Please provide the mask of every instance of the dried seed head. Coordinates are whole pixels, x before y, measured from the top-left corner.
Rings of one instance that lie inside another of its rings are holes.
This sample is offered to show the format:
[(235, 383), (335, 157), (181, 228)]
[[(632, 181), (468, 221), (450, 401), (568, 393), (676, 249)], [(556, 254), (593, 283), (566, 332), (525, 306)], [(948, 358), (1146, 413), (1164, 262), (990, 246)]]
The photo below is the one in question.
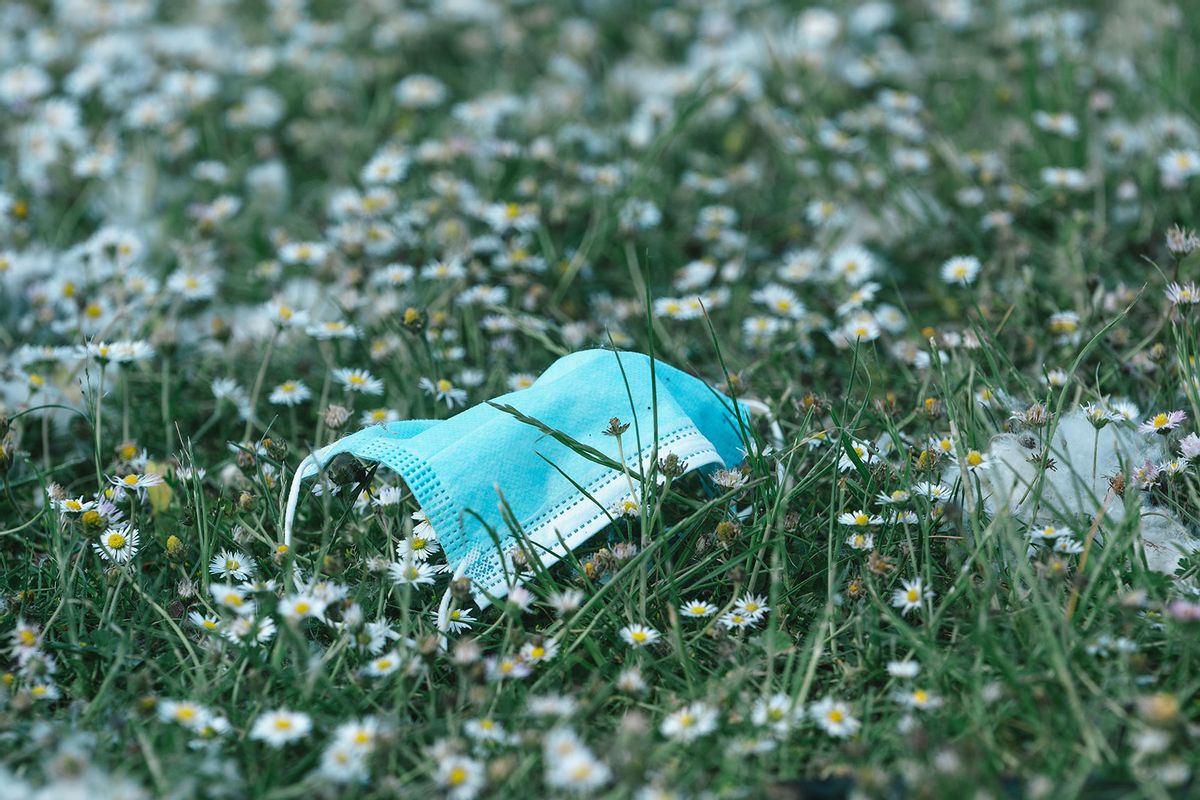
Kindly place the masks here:
[(1050, 420), (1051, 414), (1043, 404), (1035, 402), (1031, 405), (1019, 416), (1019, 420), (1032, 427), (1041, 427), (1046, 425)]
[(345, 407), (338, 405), (330, 405), (323, 411), (323, 417), (326, 427), (334, 431), (340, 430), (345, 424), (350, 416), (350, 411)]
[(685, 465), (675, 453), (668, 453), (666, 457), (661, 460), (659, 464), (659, 471), (666, 477), (672, 479), (679, 477), (684, 474)]
[(894, 569), (894, 565), (887, 557), (883, 555), (877, 550), (873, 550), (868, 556), (867, 565), (869, 571), (873, 574), (883, 576), (888, 574)]
[(1167, 247), (1170, 252), (1178, 257), (1183, 257), (1188, 255), (1200, 246), (1200, 239), (1195, 232), (1185, 229), (1177, 224), (1167, 231), (1166, 239)]
[(741, 531), (741, 527), (735, 522), (728, 520), (722, 520), (716, 527), (715, 534), (718, 541), (724, 547), (729, 547), (740, 537)]
[(629, 423), (622, 423), (619, 418), (614, 417), (609, 420), (609, 426), (603, 431), (604, 435), (612, 436), (616, 437), (620, 436), (626, 432), (630, 426)]

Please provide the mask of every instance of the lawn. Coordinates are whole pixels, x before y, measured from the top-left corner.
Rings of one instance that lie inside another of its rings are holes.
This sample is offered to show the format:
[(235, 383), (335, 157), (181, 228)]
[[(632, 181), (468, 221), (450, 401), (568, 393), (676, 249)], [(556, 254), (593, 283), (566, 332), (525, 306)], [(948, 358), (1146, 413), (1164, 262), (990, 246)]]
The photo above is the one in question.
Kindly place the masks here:
[(0, 800), (182, 798), (1032, 798), (1194, 797), (1200, 724), (1200, 427), (1200, 117), (1200, 25), (1184, 4), (1158, 0), (865, 0), (853, 2), (578, 0), (265, 0), (54, 0), (0, 9)]

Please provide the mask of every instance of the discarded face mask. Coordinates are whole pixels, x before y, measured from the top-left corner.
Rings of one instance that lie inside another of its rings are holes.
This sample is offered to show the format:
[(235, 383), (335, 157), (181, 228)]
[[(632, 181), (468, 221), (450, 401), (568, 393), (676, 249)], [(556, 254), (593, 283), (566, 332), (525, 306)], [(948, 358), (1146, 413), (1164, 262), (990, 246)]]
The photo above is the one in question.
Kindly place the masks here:
[[(1005, 511), (1029, 526), (1066, 525), (1072, 521), (1090, 520), (1100, 531), (1121, 525), (1127, 514), (1126, 502), (1111, 485), (1111, 477), (1124, 474), (1136, 479), (1138, 472), (1170, 459), (1159, 437), (1149, 438), (1115, 422), (1097, 430), (1080, 409), (1065, 414), (1055, 429), (1048, 449), (1055, 466), (1046, 470), (1038, 491), (1042, 445), (1034, 434), (1002, 434), (994, 438), (989, 448), (990, 467), (982, 474), (986, 508), (991, 516)], [(1152, 505), (1147, 497), (1139, 496), (1137, 544), (1144, 553), (1148, 569), (1173, 576), (1182, 558), (1200, 550), (1200, 542), (1169, 507)], [(1081, 539), (1086, 535), (1086, 528), (1072, 532)], [(1104, 543), (1103, 533), (1097, 534), (1097, 542)]]
[[(529, 387), (468, 409), (446, 420), (408, 420), (370, 427), (330, 444), (305, 458), (293, 477), (285, 513), (285, 544), (290, 545), (301, 482), (324, 468), (335, 456), (344, 453), (391, 468), (405, 482), (428, 519), (455, 575), (470, 577), (480, 606), (502, 596), (519, 583), (504, 555), (516, 544), (512, 522), (547, 567), (609, 524), (631, 497), (631, 478), (615, 467), (623, 453), (628, 472), (636, 477), (655, 459), (675, 454), (684, 472), (740, 464), (752, 442), (749, 415), (766, 411), (766, 405), (750, 400), (733, 401), (694, 377), (641, 354), (589, 349), (560, 358)], [(551, 435), (549, 428), (594, 451), (588, 458)], [(606, 433), (614, 416), (629, 426), (620, 439)], [(517, 411), (525, 420), (495, 406), (503, 405)], [(772, 420), (772, 438), (778, 438), (778, 425)]]

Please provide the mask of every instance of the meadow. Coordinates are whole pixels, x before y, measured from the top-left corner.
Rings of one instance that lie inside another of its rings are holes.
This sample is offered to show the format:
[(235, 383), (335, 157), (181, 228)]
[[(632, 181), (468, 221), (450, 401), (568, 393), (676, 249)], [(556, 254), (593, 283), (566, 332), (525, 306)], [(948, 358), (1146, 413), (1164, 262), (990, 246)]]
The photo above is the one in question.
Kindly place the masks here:
[[(361, 0), (25, 0), (0, 5), (0, 800), (211, 798), (1028, 798), (1195, 797), (1200, 714), (1200, 471), (1200, 218), (1200, 24), (1187, 3), (1164, 0), (852, 0), (817, 3), (776, 0)], [(434, 469), (463, 508), (434, 509), (413, 477), (354, 450), (312, 467), (311, 454), (348, 436), (393, 438), (410, 429), (459, 432)], [(736, 416), (736, 439), (704, 459), (657, 442), (660, 417), (705, 429), (705, 414)], [(567, 542), (534, 488), (563, 479), (594, 527)], [(550, 381), (586, 350), (595, 372)], [(650, 364), (651, 394), (637, 393), (639, 364)]]

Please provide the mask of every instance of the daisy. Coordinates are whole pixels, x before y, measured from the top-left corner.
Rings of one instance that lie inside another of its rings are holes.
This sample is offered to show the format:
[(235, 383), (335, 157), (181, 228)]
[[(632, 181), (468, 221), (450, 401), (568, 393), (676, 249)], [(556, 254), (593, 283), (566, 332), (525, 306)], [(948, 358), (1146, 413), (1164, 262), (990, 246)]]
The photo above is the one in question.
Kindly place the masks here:
[(930, 710), (936, 708), (942, 704), (942, 699), (938, 696), (924, 689), (917, 688), (909, 692), (898, 692), (894, 696), (897, 701), (911, 709), (924, 710)]
[(1179, 441), (1179, 454), (1181, 458), (1190, 461), (1200, 455), (1200, 437), (1195, 433), (1190, 433)]
[(1166, 433), (1178, 427), (1187, 417), (1186, 413), (1181, 410), (1166, 412), (1160, 412), (1137, 427), (1138, 433)]
[(881, 493), (876, 497), (878, 505), (887, 506), (898, 505), (907, 502), (910, 498), (910, 492), (902, 489), (894, 490), (890, 493)]
[(452, 382), (444, 378), (435, 382), (425, 376), (418, 381), (419, 388), (434, 397), (438, 401), (444, 401), (450, 409), (465, 404), (467, 395), (466, 391), (455, 387)]
[(385, 677), (393, 673), (402, 666), (403, 662), (402, 658), (396, 650), (392, 650), (377, 657), (366, 664), (362, 670), (363, 674), (372, 677)]
[(550, 787), (562, 789), (575, 794), (592, 793), (610, 781), (612, 774), (610, 768), (585, 748), (578, 748), (564, 758), (547, 762), (546, 782)]
[(278, 610), (283, 617), (290, 622), (297, 622), (306, 618), (322, 619), (325, 609), (325, 603), (317, 598), (305, 594), (287, 595), (279, 601)]
[(754, 724), (763, 727), (768, 727), (777, 735), (785, 735), (797, 721), (801, 713), (790, 696), (782, 693), (776, 693), (770, 697), (757, 700), (751, 712), (751, 719)]
[(667, 738), (685, 742), (689, 742), (711, 733), (717, 728), (718, 720), (718, 714), (717, 710), (702, 702), (695, 702), (667, 716), (660, 725), (660, 732)]
[(951, 488), (941, 483), (926, 482), (919, 483), (913, 487), (912, 493), (916, 496), (923, 497), (934, 503), (942, 503), (950, 499), (952, 492)]
[(1113, 418), (1130, 422), (1135, 421), (1141, 414), (1140, 407), (1128, 400), (1122, 399), (1110, 403), (1109, 411)]
[(508, 734), (501, 724), (490, 718), (480, 718), (467, 721), (463, 726), (464, 734), (473, 740), (477, 741), (495, 743), (502, 743), (508, 738)]
[(1195, 283), (1190, 282), (1183, 284), (1173, 282), (1167, 287), (1166, 296), (1169, 302), (1174, 305), (1194, 305), (1200, 302), (1200, 292)]
[(741, 630), (755, 625), (759, 619), (736, 609), (734, 609), (725, 613), (718, 619), (718, 623), (727, 630)]
[(124, 563), (129, 561), (137, 554), (139, 542), (139, 531), (128, 524), (120, 528), (110, 528), (101, 536), (99, 541), (92, 544), (96, 553), (106, 560), (117, 563)]
[(496, 658), (485, 659), (485, 670), (488, 680), (496, 681), (527, 678), (532, 672), (531, 666), (519, 658), (510, 657)]
[(96, 505), (95, 501), (87, 501), (82, 497), (77, 498), (68, 498), (54, 501), (54, 508), (61, 513), (82, 513), (91, 509)]
[(555, 611), (559, 617), (569, 616), (581, 607), (584, 597), (583, 592), (575, 588), (552, 592), (547, 598), (547, 602)]
[[(424, 562), (441, 551), (441, 546), (435, 538), (419, 535), (419, 527), (413, 530), (410, 536), (397, 542), (397, 559), (401, 562), (407, 562), (410, 556), (418, 562)], [(433, 532), (431, 526), (427, 526), (429, 531)]]
[(319, 340), (350, 339), (358, 338), (359, 332), (358, 328), (346, 322), (339, 320), (335, 320), (306, 326), (305, 331), (309, 336)]
[(873, 549), (874, 545), (874, 538), (872, 534), (859, 532), (854, 533), (847, 537), (846, 542), (847, 546), (854, 550), (863, 551), (867, 551)]
[(980, 260), (972, 256), (956, 256), (944, 262), (941, 268), (941, 276), (944, 283), (966, 286), (974, 282), (981, 268)]
[(326, 780), (335, 784), (363, 783), (369, 779), (369, 769), (364, 755), (344, 744), (336, 741), (327, 746), (322, 752), (317, 772)]
[(269, 395), (268, 399), (270, 403), (278, 405), (295, 406), (308, 400), (311, 396), (311, 391), (301, 380), (289, 380), (276, 386)]
[(220, 627), (220, 621), (218, 617), (210, 615), (205, 615), (195, 611), (189, 613), (189, 621), (196, 627), (207, 632), (217, 632)]
[(335, 369), (332, 373), (333, 379), (344, 387), (347, 392), (371, 395), (383, 395), (384, 385), (380, 379), (374, 377), (367, 370), (357, 369)]
[(254, 560), (249, 556), (239, 551), (223, 550), (212, 558), (208, 569), (212, 575), (227, 579), (248, 580), (254, 574), (256, 567)]
[(636, 648), (646, 647), (652, 645), (660, 639), (661, 635), (658, 631), (650, 627), (638, 624), (634, 624), (622, 628), (619, 632), (620, 637), (631, 647)]
[(911, 580), (902, 580), (902, 588), (898, 588), (894, 591), (891, 602), (892, 606), (900, 609), (905, 616), (912, 611), (921, 609), (922, 600), (932, 600), (935, 595), (933, 591), (924, 589), (922, 578), (918, 577)]
[(256, 620), (248, 616), (240, 616), (222, 626), (222, 634), (227, 640), (236, 644), (254, 647), (269, 642), (275, 635), (277, 629), (274, 621), (271, 617), (266, 617)]
[(393, 581), (398, 585), (421, 586), (434, 583), (434, 576), (439, 570), (421, 561), (407, 561), (405, 562), (394, 562), (389, 565), (388, 572)]
[(1032, 529), (1029, 533), (1029, 537), (1031, 541), (1051, 542), (1063, 537), (1072, 537), (1073, 533), (1070, 529), (1056, 526), (1051, 524), (1047, 524), (1039, 528)]
[(373, 717), (368, 717), (361, 720), (354, 720), (341, 724), (336, 728), (332, 737), (333, 741), (346, 746), (361, 754), (368, 754), (374, 750), (383, 729), (379, 720)]
[(827, 697), (812, 704), (809, 709), (809, 715), (826, 734), (838, 738), (844, 738), (854, 735), (861, 726), (860, 721), (853, 716), (848, 705), (844, 702)]
[(365, 411), (360, 415), (359, 424), (362, 427), (367, 427), (373, 425), (379, 425), (397, 421), (401, 418), (397, 410), (382, 407)]
[(628, 694), (642, 694), (647, 690), (648, 686), (645, 679), (637, 668), (630, 667), (624, 670), (619, 674), (616, 681), (616, 685), (619, 690)]
[(559, 649), (558, 641), (554, 639), (544, 639), (540, 641), (528, 642), (521, 647), (520, 654), (521, 658), (528, 663), (533, 664), (545, 663), (554, 659)]
[(890, 661), (887, 665), (887, 671), (889, 675), (896, 678), (909, 679), (916, 677), (920, 670), (920, 666), (919, 662), (910, 660), (904, 660), (900, 661)]
[(147, 488), (164, 484), (163, 475), (151, 473), (143, 474), (130, 473), (123, 476), (109, 476), (109, 482), (120, 489), (126, 491), (141, 491)]
[(208, 724), (211, 713), (207, 708), (192, 701), (179, 701), (168, 699), (162, 699), (157, 705), (157, 715), (162, 722), (172, 722), (192, 730), (199, 730)]
[(1072, 537), (1060, 537), (1055, 542), (1053, 548), (1054, 552), (1061, 554), (1070, 555), (1078, 554), (1083, 552), (1083, 544)]
[(847, 526), (860, 527), (879, 525), (883, 523), (882, 517), (877, 515), (872, 515), (867, 512), (862, 510), (850, 512), (845, 512), (839, 515), (838, 520), (839, 524)]
[[(850, 448), (861, 462), (867, 466), (871, 466), (879, 461), (879, 457), (871, 451), (870, 446), (866, 443), (852, 439), (850, 442)], [(858, 468), (847, 452), (843, 452), (840, 457), (838, 467), (843, 472)]]
[(965, 455), (958, 459), (958, 463), (965, 467), (971, 472), (987, 469), (990, 463), (988, 456), (975, 449), (970, 449)]
[(304, 737), (310, 733), (312, 727), (311, 718), (306, 714), (299, 712), (291, 712), (284, 708), (264, 713), (257, 718), (250, 731), (250, 738), (258, 741), (262, 741), (275, 749)]
[(708, 602), (697, 599), (683, 604), (679, 610), (680, 614), (686, 617), (697, 618), (704, 618), (709, 617), (716, 613), (718, 609), (715, 605)]
[(756, 619), (763, 617), (770, 609), (767, 603), (766, 596), (758, 595), (746, 595), (737, 601), (734, 605), (734, 609)]
[(253, 613), (255, 608), (254, 602), (248, 598), (246, 592), (239, 587), (226, 584), (212, 583), (209, 587), (210, 594), (215, 602), (240, 615), (249, 615)]
[(441, 760), (435, 772), (435, 780), (440, 787), (446, 791), (450, 800), (470, 800), (478, 795), (486, 782), (484, 765), (479, 761), (464, 756), (452, 755)]

